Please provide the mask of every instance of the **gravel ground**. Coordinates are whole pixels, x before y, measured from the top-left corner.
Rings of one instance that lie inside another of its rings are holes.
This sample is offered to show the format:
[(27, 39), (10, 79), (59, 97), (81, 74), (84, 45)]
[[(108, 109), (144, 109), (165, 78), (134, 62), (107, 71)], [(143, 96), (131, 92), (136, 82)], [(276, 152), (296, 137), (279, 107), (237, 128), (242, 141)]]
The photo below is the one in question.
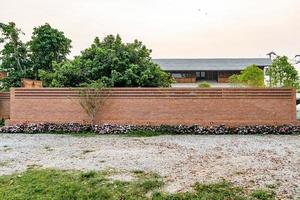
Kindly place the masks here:
[(0, 175), (9, 174), (26, 170), (28, 167), (37, 166), (48, 168), (91, 170), (101, 170), (112, 168), (127, 172), (124, 177), (128, 177), (128, 171), (134, 170), (155, 171), (163, 177), (166, 183), (164, 190), (170, 192), (190, 190), (192, 185), (196, 182), (214, 182), (223, 178), (250, 189), (267, 186), (276, 188), (279, 199), (300, 199), (300, 136), (174, 136), (163, 136), (147, 138), (136, 138), (115, 136), (78, 137), (62, 135), (17, 135), (1, 134), (0, 139)]

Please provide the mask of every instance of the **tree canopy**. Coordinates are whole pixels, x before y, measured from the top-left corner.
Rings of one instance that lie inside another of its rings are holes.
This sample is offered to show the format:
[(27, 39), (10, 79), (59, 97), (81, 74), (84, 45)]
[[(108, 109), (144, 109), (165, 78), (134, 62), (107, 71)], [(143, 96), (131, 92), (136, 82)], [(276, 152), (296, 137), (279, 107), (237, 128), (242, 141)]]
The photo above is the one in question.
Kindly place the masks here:
[(236, 84), (240, 84), (251, 87), (264, 87), (264, 71), (257, 66), (256, 65), (252, 65), (247, 67), (240, 73), (242, 74), (236, 75), (238, 74), (233, 75), (229, 78), (230, 82)]
[(289, 64), (288, 58), (285, 56), (278, 56), (277, 58), (273, 60), (272, 65), (270, 66), (268, 74), (270, 78), (270, 86), (273, 87), (288, 87), (299, 88), (299, 79), (297, 70), (294, 67), (290, 62)]
[(150, 56), (151, 52), (142, 42), (136, 40), (131, 43), (123, 43), (120, 36), (109, 35), (101, 41), (97, 36), (92, 45), (80, 53), (82, 54), (78, 56), (73, 60), (63, 62), (55, 65), (52, 72), (48, 72), (44, 70), (40, 70), (40, 76), (46, 86), (57, 87), (77, 87), (87, 83), (91, 83), (95, 81), (100, 82), (109, 87), (159, 87), (157, 86), (165, 87), (169, 86), (174, 81), (168, 74), (162, 71), (158, 65), (153, 62)]
[(71, 40), (65, 37), (63, 32), (61, 32), (47, 24), (34, 28), (32, 38), (29, 42), (25, 43), (21, 41), (20, 36), (24, 34), (19, 28), (17, 28), (14, 22), (7, 23), (9, 24), (0, 23), (0, 43), (4, 44), (0, 54), (0, 69), (3, 71), (8, 72), (9, 76), (2, 80), (2, 89), (7, 90), (11, 87), (21, 87), (21, 78), (32, 78), (39, 79), (38, 70), (42, 69), (48, 71), (52, 71), (53, 63), (59, 63), (66, 60), (66, 55), (70, 52), (71, 44)]
[(64, 33), (56, 29), (51, 27), (47, 22), (46, 24), (35, 28), (34, 29), (31, 40), (29, 43), (30, 51), (30, 57), (32, 61), (34, 74), (36, 75), (36, 78), (38, 78), (38, 70), (42, 69), (48, 71), (52, 71), (53, 68), (52, 65), (53, 62), (59, 63), (66, 60), (66, 55), (70, 53), (71, 45), (71, 40), (65, 37)]
[(15, 23), (11, 22), (7, 24), (0, 23), (0, 43), (2, 43), (3, 47), (0, 52), (0, 68), (1, 70), (9, 73), (9, 77), (5, 78), (2, 82), (2, 86), (4, 89), (8, 89), (11, 87), (19, 87), (20, 85), (21, 78), (31, 77), (32, 75), (30, 71), (30, 66), (31, 64), (28, 53), (28, 45), (21, 41), (20, 37), (23, 33), (20, 29), (16, 27)]
[(97, 36), (90, 47), (82, 51), (80, 55), (68, 61), (67, 56), (70, 52), (71, 46), (71, 40), (67, 38), (63, 32), (51, 27), (48, 23), (34, 28), (32, 35), (31, 40), (26, 43), (22, 42), (19, 36), (24, 33), (12, 22), (6, 24), (0, 22), (0, 41), (3, 47), (0, 52), (0, 69), (9, 73), (8, 77), (1, 80), (2, 84), (2, 89), (8, 89), (11, 87), (19, 87), (21, 84), (21, 78), (30, 78), (42, 80), (44, 86), (53, 87), (79, 87), (94, 84), (102, 84), (108, 87), (168, 87), (173, 81), (170, 75), (162, 71), (158, 65), (153, 62), (150, 56), (151, 50), (146, 48), (141, 42), (136, 40), (131, 43), (124, 43), (119, 35), (115, 36), (109, 35), (101, 41)]

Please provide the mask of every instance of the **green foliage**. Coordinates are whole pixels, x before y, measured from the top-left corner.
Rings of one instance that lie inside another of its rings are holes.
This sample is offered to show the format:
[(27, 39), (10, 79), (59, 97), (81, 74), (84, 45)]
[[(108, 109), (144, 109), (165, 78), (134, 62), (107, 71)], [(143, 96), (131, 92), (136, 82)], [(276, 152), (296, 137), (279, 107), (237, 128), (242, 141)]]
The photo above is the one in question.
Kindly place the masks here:
[(255, 65), (251, 65), (251, 66), (246, 67), (239, 75), (235, 74), (231, 76), (230, 75), (229, 81), (234, 84), (239, 84), (251, 87), (264, 87), (264, 71)]
[(19, 175), (4, 176), (0, 177), (0, 199), (8, 199), (21, 200), (30, 198), (31, 199), (51, 199), (55, 200), (72, 199), (89, 199), (93, 200), (104, 199), (147, 199), (146, 194), (150, 191), (157, 189), (163, 184), (159, 177), (152, 173), (147, 174), (143, 173), (138, 175), (133, 175), (137, 178), (132, 182), (118, 181), (113, 181), (109, 179), (110, 172), (86, 172), (70, 171), (48, 170), (38, 170), (29, 170)]
[(134, 178), (133, 181), (122, 181), (109, 179), (109, 175), (114, 175), (115, 172), (108, 171), (98, 172), (94, 171), (88, 172), (71, 171), (31, 169), (21, 174), (17, 174), (0, 177), (0, 199), (12, 199), (16, 200), (31, 199), (51, 199), (55, 200), (70, 199), (86, 199), (95, 200), (99, 199), (116, 200), (124, 199), (129, 200), (133, 200), (137, 199), (144, 200), (148, 199), (159, 200), (194, 200), (198, 199), (220, 200), (228, 199), (233, 200), (271, 200), (275, 199), (274, 192), (266, 191), (262, 190), (256, 191), (248, 195), (242, 188), (233, 186), (233, 184), (223, 181), (219, 183), (211, 184), (196, 184), (193, 192), (178, 193), (168, 194), (158, 191), (164, 184), (161, 179), (157, 174), (149, 173), (145, 173), (141, 171), (135, 171), (131, 174)]
[(53, 68), (52, 63), (54, 62), (59, 63), (66, 60), (66, 55), (70, 53), (71, 44), (71, 40), (65, 37), (64, 33), (58, 30), (53, 28), (49, 24), (45, 23), (47, 24), (34, 28), (33, 34), (30, 42), (29, 43), (31, 53), (30, 57), (32, 61), (33, 65), (33, 70), (37, 79), (38, 70), (52, 71)]
[(276, 86), (282, 87), (286, 87), (299, 88), (299, 79), (297, 70), (295, 69), (293, 65), (289, 63), (288, 59), (285, 55), (281, 57), (277, 57), (277, 58), (273, 60), (272, 64), (269, 69), (270, 82), (270, 86), (273, 87), (278, 87)]
[(39, 70), (39, 76), (42, 81), (44, 86), (59, 87), (77, 87), (81, 86), (82, 83), (87, 83), (88, 81), (87, 77), (85, 75), (82, 71), (83, 70), (79, 67), (79, 64), (74, 64), (77, 62), (77, 58), (73, 61), (67, 61), (59, 63), (53, 63), (53, 72), (51, 72), (44, 70)]
[(173, 194), (167, 194), (159, 192), (155, 193), (154, 194), (152, 199), (155, 200), (223, 200), (227, 199), (234, 200), (275, 200), (274, 192), (259, 190), (259, 193), (255, 191), (255, 192), (248, 195), (242, 188), (234, 186), (233, 184), (226, 181), (223, 181), (218, 183), (212, 184), (201, 184), (197, 183), (194, 187), (194, 192), (177, 193)]
[(275, 192), (271, 190), (266, 190), (258, 189), (260, 190), (256, 190), (251, 193), (251, 196), (255, 198), (255, 199), (266, 200), (275, 199)]
[(157, 131), (143, 130), (137, 130), (135, 131), (129, 131), (126, 135), (126, 136), (131, 137), (151, 137), (163, 135), (169, 135), (173, 133), (161, 132)]
[(81, 55), (76, 57), (73, 61), (67, 61), (54, 67), (53, 72), (49, 72), (41, 71), (40, 73), (41, 79), (46, 82), (46, 86), (57, 87), (77, 87), (83, 84), (93, 82), (93, 81), (102, 82), (105, 86), (112, 87), (159, 87), (157, 86), (168, 87), (174, 81), (167, 73), (163, 72), (157, 64), (153, 63), (150, 56), (151, 50), (147, 49), (142, 43), (136, 40), (132, 43), (123, 43), (119, 35), (115, 36), (109, 35), (102, 41), (96, 38), (90, 48), (88, 48), (81, 52)]
[(210, 88), (211, 86), (208, 82), (204, 81), (202, 83), (201, 81), (198, 85), (199, 88)]
[(23, 34), (20, 29), (16, 27), (15, 23), (11, 22), (7, 24), (0, 23), (0, 31), (1, 35), (0, 39), (0, 43), (4, 43), (4, 47), (1, 51), (1, 68), (7, 70), (8, 72), (13, 71), (20, 71), (25, 72), (28, 66), (29, 61), (28, 60), (28, 50), (26, 45), (20, 39), (20, 34)]
[[(2, 89), (7, 90), (11, 87), (21, 87), (21, 78), (27, 78), (31, 79), (34, 78), (39, 79), (38, 74), (38, 70), (52, 71), (53, 63), (60, 63), (66, 60), (66, 55), (70, 52), (71, 44), (70, 46), (71, 40), (65, 37), (63, 33), (53, 28), (48, 24), (35, 28), (32, 36), (32, 40), (25, 44), (20, 39), (20, 35), (23, 34), (21, 30), (17, 28), (13, 22), (6, 24), (0, 23), (0, 43), (3, 43), (3, 48), (0, 52), (0, 70), (8, 72), (8, 77), (2, 80)], [(71, 81), (75, 80), (71, 78)], [(50, 82), (49, 78), (47, 81)]]
[(21, 83), (21, 78), (41, 79), (44, 86), (55, 87), (80, 87), (83, 85), (100, 82), (109, 87), (168, 87), (174, 82), (173, 78), (168, 74), (162, 71), (158, 65), (152, 62), (150, 55), (151, 51), (144, 46), (141, 42), (136, 40), (132, 43), (123, 43), (119, 35), (115, 36), (109, 35), (102, 40), (101, 42), (99, 38), (95, 38), (94, 43), (88, 48), (81, 52), (81, 54), (72, 60), (67, 60), (66, 57), (69, 54), (71, 46), (71, 40), (66, 37), (64, 33), (52, 27), (47, 23), (34, 29), (31, 39), (27, 44), (23, 43), (19, 37), (22, 33), (20, 29), (16, 28), (15, 24), (12, 22), (8, 24), (0, 23), (0, 30), (1, 32), (0, 43), (4, 43), (4, 47), (1, 51), (0, 63), (0, 69), (9, 72), (9, 76), (3, 80), (3, 88), (7, 90), (11, 87), (20, 87)]
[(10, 91), (8, 90), (12, 87), (21, 87), (21, 79), (24, 78), (32, 78), (33, 76), (32, 72), (29, 68), (28, 70), (24, 72), (22, 71), (12, 71), (10, 72), (8, 77), (7, 77), (0, 81), (2, 82), (1, 89), (4, 91)]
[(0, 127), (5, 125), (5, 121), (6, 120), (2, 119), (0, 121)]
[(11, 22), (7, 24), (0, 23), (0, 44), (3, 43), (3, 48), (0, 52), (0, 71), (4, 71), (9, 73), (9, 76), (2, 80), (2, 89), (7, 90), (11, 87), (19, 87), (21, 84), (21, 78), (31, 78), (32, 74), (30, 72), (30, 61), (28, 55), (28, 49), (27, 45), (20, 40), (20, 35), (23, 34), (20, 29), (16, 27), (15, 23)]
[(239, 77), (239, 75), (238, 74), (234, 74), (229, 77), (229, 82), (237, 86), (241, 84)]

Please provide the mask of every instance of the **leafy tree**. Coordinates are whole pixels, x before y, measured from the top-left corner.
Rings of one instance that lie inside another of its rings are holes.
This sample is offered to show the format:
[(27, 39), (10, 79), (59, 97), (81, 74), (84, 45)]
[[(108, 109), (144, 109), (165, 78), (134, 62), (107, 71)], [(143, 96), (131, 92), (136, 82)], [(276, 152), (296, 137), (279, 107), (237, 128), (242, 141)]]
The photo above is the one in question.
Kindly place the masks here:
[[(52, 73), (41, 69), (40, 73), (41, 79), (48, 83), (48, 86), (61, 87), (76, 87), (86, 83), (89, 83), (95, 81), (102, 82), (105, 86), (114, 87), (155, 87), (160, 86), (165, 87), (170, 85), (173, 81), (169, 74), (163, 72), (157, 64), (153, 63), (150, 56), (151, 50), (147, 49), (142, 43), (136, 40), (132, 43), (123, 43), (119, 35), (115, 36), (109, 35), (101, 42), (99, 38), (95, 38), (94, 43), (88, 48), (81, 52), (81, 55), (76, 57), (73, 61), (67, 61), (54, 68)], [(46, 80), (52, 80), (49, 82)]]
[(78, 63), (78, 59), (76, 59), (72, 61), (67, 61), (59, 63), (53, 63), (53, 72), (49, 72), (44, 70), (40, 70), (39, 75), (40, 79), (43, 81), (43, 85), (47, 86), (56, 87), (78, 87), (82, 85), (82, 83), (87, 83), (88, 81), (87, 77), (80, 67), (80, 63)]
[(232, 75), (229, 79), (229, 80), (231, 83), (240, 84), (252, 87), (264, 87), (264, 71), (255, 65), (252, 65), (247, 67), (240, 73), (242, 74), (236, 75), (238, 74)]
[(276, 86), (283, 87), (288, 87), (299, 88), (299, 79), (297, 70), (295, 69), (293, 65), (288, 62), (288, 58), (285, 56), (280, 57), (280, 56), (273, 60), (272, 64), (269, 69), (268, 75), (270, 76), (270, 86), (273, 87), (278, 87)]
[(53, 67), (52, 63), (54, 62), (58, 63), (62, 62), (66, 60), (66, 56), (70, 53), (71, 44), (71, 40), (65, 37), (64, 33), (58, 30), (53, 28), (49, 24), (45, 23), (47, 24), (34, 28), (33, 34), (30, 42), (29, 43), (31, 53), (30, 57), (32, 61), (33, 65), (33, 70), (37, 79), (38, 77), (38, 70), (52, 71)]
[(29, 57), (28, 56), (28, 48), (26, 44), (21, 41), (20, 36), (21, 34), (25, 34), (21, 30), (16, 27), (15, 23), (11, 22), (7, 24), (0, 23), (0, 41), (3, 45), (3, 49), (0, 52), (0, 69), (9, 73), (9, 76), (2, 80), (2, 88), (6, 90), (12, 87), (19, 87), (21, 83), (21, 78), (31, 78), (32, 76)]

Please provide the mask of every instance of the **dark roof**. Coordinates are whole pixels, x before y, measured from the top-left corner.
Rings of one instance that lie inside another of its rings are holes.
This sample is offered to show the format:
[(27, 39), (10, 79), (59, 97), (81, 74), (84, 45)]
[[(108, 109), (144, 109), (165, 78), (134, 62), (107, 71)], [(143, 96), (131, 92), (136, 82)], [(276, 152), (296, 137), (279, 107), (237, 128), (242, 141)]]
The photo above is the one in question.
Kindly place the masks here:
[(270, 65), (271, 64), (271, 60), (267, 58), (218, 58), (216, 59), (153, 59), (153, 61), (159, 65), (160, 65), (161, 69), (165, 71), (220, 71), (224, 71), (228, 70), (231, 71), (238, 70), (242, 70), (246, 67), (254, 64), (261, 67), (265, 67)]

